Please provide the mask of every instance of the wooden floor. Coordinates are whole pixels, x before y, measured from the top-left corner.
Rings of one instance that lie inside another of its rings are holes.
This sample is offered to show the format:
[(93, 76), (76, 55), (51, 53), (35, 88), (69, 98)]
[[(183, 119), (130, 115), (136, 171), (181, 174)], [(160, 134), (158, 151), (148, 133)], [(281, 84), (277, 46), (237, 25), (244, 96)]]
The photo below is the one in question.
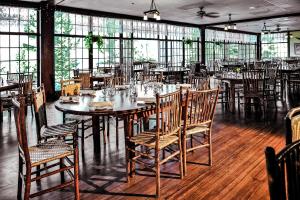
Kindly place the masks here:
[[(177, 178), (178, 170), (178, 164), (174, 162), (168, 163), (162, 167), (162, 172), (161, 185), (162, 199), (220, 199), (224, 200), (231, 199), (268, 199), (268, 193), (264, 154), (265, 146), (273, 146), (277, 151), (285, 145), (283, 119), (287, 111), (283, 103), (278, 102), (279, 108), (277, 113), (270, 112), (264, 120), (254, 115), (245, 120), (243, 112), (234, 115), (223, 109), (218, 105), (213, 128), (213, 167), (192, 163), (188, 164), (188, 175), (181, 180)], [(126, 184), (125, 179), (125, 163), (124, 138), (121, 136), (119, 149), (115, 145), (114, 122), (111, 126), (110, 144), (102, 145), (101, 153), (96, 156), (93, 151), (92, 137), (86, 139), (84, 147), (80, 145), (82, 149), (80, 157), (80, 187), (81, 199), (152, 199), (155, 192), (155, 180), (152, 174), (139, 170), (137, 175)], [(16, 199), (17, 189), (17, 142), (14, 121), (5, 114), (0, 134), (0, 199)], [(72, 188), (45, 195), (36, 199), (74, 199)], [(207, 161), (207, 150), (200, 150), (188, 155), (188, 161), (203, 163)], [(63, 121), (60, 113), (54, 109), (53, 104), (49, 104), (48, 118), (50, 124)], [(29, 136), (30, 143), (35, 144), (35, 133), (34, 118), (28, 117), (28, 127), (31, 132)], [(60, 180), (60, 175), (42, 182), (42, 188), (53, 185)]]

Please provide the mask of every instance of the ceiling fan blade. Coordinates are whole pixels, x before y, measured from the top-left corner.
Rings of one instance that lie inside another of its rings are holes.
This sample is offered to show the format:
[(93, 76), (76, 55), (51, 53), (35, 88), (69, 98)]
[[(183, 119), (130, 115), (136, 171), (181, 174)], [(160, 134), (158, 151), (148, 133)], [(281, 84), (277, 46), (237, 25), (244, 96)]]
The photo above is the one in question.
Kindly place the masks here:
[(213, 15), (205, 14), (206, 17), (215, 18), (221, 17), (218, 15)]
[(300, 37), (294, 37), (298, 40), (300, 40)]
[(219, 13), (217, 12), (209, 12), (205, 14), (209, 15), (219, 15)]

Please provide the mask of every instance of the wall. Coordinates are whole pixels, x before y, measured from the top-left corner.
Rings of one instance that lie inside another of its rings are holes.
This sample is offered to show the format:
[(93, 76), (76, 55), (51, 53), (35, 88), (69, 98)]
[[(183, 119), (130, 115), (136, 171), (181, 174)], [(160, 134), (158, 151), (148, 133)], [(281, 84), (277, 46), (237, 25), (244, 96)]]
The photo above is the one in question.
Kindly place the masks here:
[[(293, 36), (294, 37), (290, 39), (290, 56), (293, 57), (300, 57), (300, 54), (295, 54), (294, 47), (295, 43), (299, 43), (300, 44), (300, 31), (296, 32), (291, 32)], [(299, 39), (297, 39), (298, 37)]]

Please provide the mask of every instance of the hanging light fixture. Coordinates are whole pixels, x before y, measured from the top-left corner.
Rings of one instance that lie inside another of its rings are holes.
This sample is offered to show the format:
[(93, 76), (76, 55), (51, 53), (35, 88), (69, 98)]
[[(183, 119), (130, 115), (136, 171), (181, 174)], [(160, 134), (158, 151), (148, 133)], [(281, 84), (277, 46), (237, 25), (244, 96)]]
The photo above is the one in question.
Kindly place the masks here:
[(294, 37), (292, 33), (288, 31), (290, 30), (287, 28), (287, 32), (285, 36), (285, 38), (293, 38)]
[(231, 14), (229, 14), (229, 19), (227, 24), (225, 25), (224, 30), (226, 31), (230, 29), (232, 29), (236, 30), (237, 29), (237, 25), (234, 23), (232, 23), (231, 16)]
[(269, 31), (266, 26), (266, 22), (265, 21), (261, 32), (262, 35), (270, 33), (270, 29)]
[(151, 3), (150, 8), (149, 10), (144, 12), (144, 16), (143, 18), (144, 20), (148, 20), (148, 18), (153, 18), (157, 20), (160, 20), (161, 19), (160, 14), (160, 13), (157, 8), (155, 3), (154, 0), (152, 0)]

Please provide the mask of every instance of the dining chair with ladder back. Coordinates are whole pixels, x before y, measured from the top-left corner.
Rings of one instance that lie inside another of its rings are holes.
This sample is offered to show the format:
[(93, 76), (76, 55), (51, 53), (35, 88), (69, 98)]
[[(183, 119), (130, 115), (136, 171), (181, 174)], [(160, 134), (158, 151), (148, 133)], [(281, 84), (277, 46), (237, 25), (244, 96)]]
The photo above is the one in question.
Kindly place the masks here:
[[(142, 132), (134, 136), (130, 136), (130, 135), (126, 137), (126, 149), (127, 171), (127, 177), (133, 175), (135, 171), (134, 163), (140, 164), (146, 168), (153, 170), (156, 174), (156, 197), (160, 197), (160, 169), (161, 165), (174, 158), (178, 158), (180, 162), (179, 167), (180, 174), (180, 178), (184, 177), (183, 176), (183, 171), (181, 137), (181, 114), (182, 108), (181, 91), (178, 91), (164, 95), (156, 94), (156, 124), (155, 131), (151, 132)], [(162, 151), (168, 149), (169, 154), (162, 159), (160, 158)]]
[[(183, 154), (184, 172), (185, 176), (187, 172), (186, 162), (187, 164), (187, 153), (195, 150), (201, 148), (208, 148), (208, 165), (211, 166), (212, 164), (212, 140), (211, 136), (213, 120), (219, 92), (219, 87), (216, 89), (197, 91), (192, 91), (188, 90), (185, 96), (184, 110), (183, 115), (183, 127), (182, 136)], [(188, 138), (190, 141), (190, 146), (187, 145)], [(193, 144), (197, 142), (197, 145)]]
[(278, 69), (278, 65), (271, 65), (265, 67), (264, 82), (263, 93), (264, 91), (264, 97), (267, 102), (267, 103), (272, 102), (274, 103), (275, 109), (277, 109), (277, 87)]
[[(246, 71), (242, 72), (243, 77), (243, 81), (244, 101), (244, 105), (245, 113), (251, 110), (251, 105), (253, 105), (258, 109), (262, 107), (263, 114), (265, 114), (265, 103), (264, 88), (265, 84), (264, 82), (265, 74), (264, 70), (249, 70), (251, 71)], [(253, 103), (251, 102), (253, 99)]]
[(298, 140), (300, 140), (300, 107), (296, 107), (296, 108), (291, 109), (288, 113), (285, 118), (286, 138), (286, 143), (287, 145)]
[(49, 126), (48, 124), (46, 108), (46, 99), (45, 92), (43, 84), (33, 92), (33, 98), (35, 115), (36, 123), (36, 131), (37, 135), (38, 143), (40, 143), (49, 139), (54, 138), (60, 138), (64, 139), (69, 136), (72, 137), (76, 134), (77, 134), (77, 122), (74, 122)]
[(210, 83), (208, 78), (206, 77), (199, 76), (195, 75), (191, 76), (189, 76), (187, 83), (192, 85), (191, 86), (191, 87), (196, 89), (197, 90), (208, 90), (210, 87)]
[[(26, 98), (21, 96), (18, 101), (15, 97), (12, 101), (14, 106), (14, 112), (18, 143), (19, 168), (18, 171), (18, 186), (17, 199), (19, 200), (23, 199), (26, 200), (57, 190), (64, 188), (68, 186), (74, 185), (75, 200), (80, 200), (79, 186), (78, 147), (76, 134), (74, 135), (72, 144), (73, 146), (68, 145), (62, 140), (51, 140), (43, 142), (33, 146), (28, 145), (25, 110), (26, 108)], [(55, 186), (32, 193), (31, 188), (32, 182), (40, 182), (46, 178), (59, 173), (61, 177), (61, 183)], [(69, 176), (68, 180), (65, 180), (65, 171)], [(34, 170), (35, 166), (39, 169)], [(23, 184), (25, 188), (23, 193)], [(38, 167), (43, 166), (42, 169)]]
[(300, 199), (300, 165), (299, 167), (300, 159), (300, 140), (296, 140), (295, 142), (289, 144), (285, 147), (280, 152), (276, 154), (274, 149), (271, 147), (267, 147), (265, 151), (266, 164), (267, 174), (269, 189), (270, 200), (283, 200), (287, 199), (292, 200), (296, 200)]
[[(21, 87), (20, 91), (26, 98), (26, 105), (30, 107), (31, 108), (31, 112), (32, 116), (34, 114), (33, 97), (33, 74), (29, 74), (25, 75), (21, 75), (20, 78)], [(26, 112), (27, 114), (27, 111)]]

